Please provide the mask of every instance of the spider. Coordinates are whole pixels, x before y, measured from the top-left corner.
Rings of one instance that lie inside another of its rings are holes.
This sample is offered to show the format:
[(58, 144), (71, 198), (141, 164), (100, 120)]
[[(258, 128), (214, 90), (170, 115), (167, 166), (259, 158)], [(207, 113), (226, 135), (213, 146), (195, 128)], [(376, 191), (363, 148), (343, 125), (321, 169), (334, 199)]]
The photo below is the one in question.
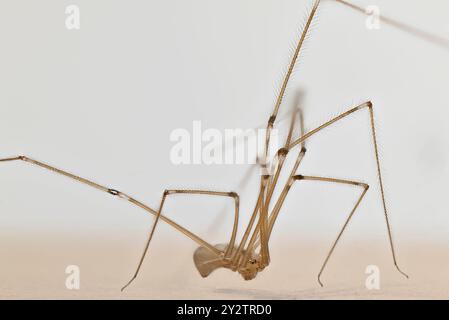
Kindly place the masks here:
[[(359, 196), (326, 256), (317, 277), (318, 283), (323, 286), (321, 277), (339, 241), (369, 189), (369, 185), (364, 182), (327, 177), (298, 174), (301, 163), (307, 152), (306, 141), (311, 137), (318, 134), (343, 119), (360, 112), (365, 112), (369, 115), (372, 141), (377, 170), (377, 177), (393, 263), (396, 268), (403, 276), (408, 277), (398, 265), (386, 203), (376, 134), (373, 102), (369, 101), (353, 107), (308, 132), (304, 130), (302, 111), (297, 107), (290, 115), (291, 119), (288, 129), (288, 134), (281, 148), (269, 160), (268, 151), (274, 126), (279, 120), (278, 114), (281, 107), (290, 78), (301, 53), (304, 42), (320, 5), (321, 0), (314, 0), (314, 2), (286, 73), (272, 113), (269, 117), (266, 132), (264, 153), (258, 162), (262, 170), (257, 200), (241, 239), (237, 240), (237, 233), (239, 225), (239, 215), (240, 199), (238, 193), (207, 190), (179, 189), (170, 189), (163, 192), (159, 207), (155, 209), (125, 193), (102, 185), (26, 156), (19, 156), (0, 159), (0, 162), (9, 162), (20, 161), (34, 165), (72, 179), (126, 201), (146, 211), (155, 218), (135, 272), (129, 282), (123, 287), (122, 291), (132, 283), (138, 275), (148, 251), (152, 239), (159, 222), (164, 222), (179, 231), (199, 245), (193, 256), (195, 266), (202, 277), (207, 277), (217, 268), (225, 268), (238, 273), (246, 280), (253, 279), (270, 264), (270, 256), (269, 243), (273, 228), (287, 196), (294, 184), (312, 182), (318, 182), (352, 186), (360, 190)], [(174, 195), (195, 195), (228, 198), (234, 202), (234, 221), (228, 243), (213, 245), (164, 215), (163, 210), (167, 198)], [(287, 156), (293, 154), (296, 159), (287, 180), (281, 188), (279, 196), (275, 197), (274, 192), (279, 182), (279, 178), (283, 170)], [(447, 45), (441, 38), (436, 38), (382, 16), (382, 20), (404, 30), (440, 44)], [(363, 13), (362, 8), (342, 0), (333, 0)], [(294, 138), (294, 132), (299, 129), (300, 135)]]

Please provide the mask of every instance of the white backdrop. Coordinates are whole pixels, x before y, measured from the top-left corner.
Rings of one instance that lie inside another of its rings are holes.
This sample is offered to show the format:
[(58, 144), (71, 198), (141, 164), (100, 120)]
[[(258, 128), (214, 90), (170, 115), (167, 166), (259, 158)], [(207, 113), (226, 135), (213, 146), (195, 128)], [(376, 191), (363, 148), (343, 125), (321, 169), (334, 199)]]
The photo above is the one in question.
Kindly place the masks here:
[[(204, 128), (252, 128), (265, 124), (272, 110), (279, 85), (312, 2), (304, 0), (252, 0), (82, 1), (5, 1), (0, 2), (0, 156), (27, 155), (128, 193), (156, 208), (164, 188), (206, 188), (241, 192), (242, 223), (246, 223), (257, 193), (258, 177), (255, 173), (243, 191), (237, 187), (249, 166), (173, 165), (170, 161), (170, 133), (177, 128), (191, 129), (194, 120), (201, 120)], [(448, 242), (449, 225), (448, 204), (449, 153), (448, 110), (449, 51), (384, 24), (377, 31), (365, 28), (365, 17), (333, 1), (323, 1), (288, 90), (284, 112), (300, 90), (304, 93), (303, 105), (307, 129), (311, 129), (352, 106), (369, 99), (374, 102), (388, 202), (397, 244), (428, 241)], [(23, 163), (9, 163), (0, 165), (0, 226), (2, 234), (27, 235), (51, 235), (56, 240), (67, 235), (136, 234), (143, 239), (151, 220), (142, 212), (95, 190)], [(314, 137), (308, 144), (308, 153), (300, 173), (353, 179), (367, 182), (373, 186), (348, 231), (347, 241), (366, 239), (385, 239), (385, 231), (370, 137), (368, 113), (362, 112)], [(298, 235), (330, 242), (355, 201), (358, 191), (349, 188), (311, 183), (293, 188), (274, 231), (277, 237), (299, 241)], [(378, 5), (383, 14), (449, 39), (448, 1), (387, 0), (357, 1), (361, 5)], [(232, 206), (227, 206), (229, 217), (219, 215), (226, 201), (195, 198), (171, 200), (166, 206), (168, 215), (207, 237), (223, 240), (229, 227)], [(65, 7), (75, 3), (80, 7), (81, 29), (68, 31), (65, 26)], [(172, 230), (161, 228), (167, 239), (174, 236)]]

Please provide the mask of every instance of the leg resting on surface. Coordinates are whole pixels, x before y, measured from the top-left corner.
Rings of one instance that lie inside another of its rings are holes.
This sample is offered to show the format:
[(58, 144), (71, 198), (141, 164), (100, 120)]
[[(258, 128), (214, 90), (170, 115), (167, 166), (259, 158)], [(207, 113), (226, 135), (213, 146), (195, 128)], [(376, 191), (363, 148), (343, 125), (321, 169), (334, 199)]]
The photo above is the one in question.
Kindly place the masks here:
[(381, 198), (384, 214), (388, 234), (391, 252), (394, 264), (399, 273), (401, 273), (404, 277), (408, 278), (408, 275), (401, 270), (398, 265), (396, 255), (393, 239), (391, 226), (389, 220), (387, 207), (385, 198), (385, 194), (380, 162), (377, 139), (375, 126), (373, 106), (372, 102), (368, 101), (353, 108), (330, 120), (310, 131), (290, 144), (289, 149), (293, 148), (317, 133), (337, 122), (360, 110), (367, 110), (369, 111), (371, 131), (377, 170), (378, 183), (380, 188)]
[(330, 250), (327, 255), (323, 264), (320, 270), (317, 278), (319, 283), (322, 288), (323, 284), (321, 280), (321, 276), (327, 264), (337, 245), (348, 225), (356, 210), (360, 204), (365, 195), (369, 188), (368, 184), (363, 183), (349, 180), (345, 180), (332, 178), (318, 177), (297, 175), (292, 178), (296, 181), (316, 181), (332, 183), (341, 184), (352, 185), (357, 186), (363, 188), (363, 191), (359, 197), (355, 205), (351, 211), (339, 233), (336, 239), (333, 243)]
[[(162, 197), (161, 203), (159, 209), (157, 213), (156, 220), (153, 225), (141, 257), (139, 261), (138, 266), (133, 276), (129, 282), (122, 288), (122, 291), (128, 287), (137, 277), (149, 248), (150, 243), (153, 237), (155, 229), (161, 215), (162, 209), (165, 203), (166, 199), (169, 195), (180, 194), (219, 196), (230, 197), (234, 199), (235, 203), (235, 217), (231, 239), (228, 246), (223, 254), (223, 258), (229, 257), (234, 249), (236, 234), (238, 225), (239, 207), (239, 196), (234, 192), (220, 192), (216, 191), (196, 190), (165, 190)], [(219, 251), (219, 256), (223, 252)], [(214, 247), (217, 251), (219, 250)]]

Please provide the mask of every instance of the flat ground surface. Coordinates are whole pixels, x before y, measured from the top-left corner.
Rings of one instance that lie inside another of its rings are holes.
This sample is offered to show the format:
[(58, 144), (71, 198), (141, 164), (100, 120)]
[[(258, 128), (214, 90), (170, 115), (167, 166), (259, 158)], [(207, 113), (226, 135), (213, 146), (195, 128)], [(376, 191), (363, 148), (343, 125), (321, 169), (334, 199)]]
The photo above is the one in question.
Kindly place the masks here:
[[(408, 281), (395, 272), (386, 248), (367, 248), (367, 244), (352, 245), (345, 242), (336, 253), (323, 276), (324, 288), (318, 286), (316, 276), (320, 263), (326, 252), (326, 246), (316, 245), (283, 247), (272, 250), (272, 264), (253, 281), (245, 281), (238, 275), (227, 270), (218, 270), (206, 279), (200, 277), (192, 262), (192, 246), (177, 246), (171, 243), (155, 245), (138, 279), (122, 294), (120, 288), (129, 278), (137, 262), (142, 240), (134, 246), (129, 245), (132, 239), (114, 240), (112, 236), (101, 239), (86, 237), (75, 240), (65, 237), (45, 239), (41, 237), (27, 240), (3, 236), (0, 248), (2, 263), (0, 274), (0, 299), (33, 298), (45, 299), (50, 298), (79, 299), (84, 298), (107, 299), (257, 299), (437, 299), (447, 299), (449, 295), (449, 253), (443, 247), (419, 245), (402, 247), (399, 256), (403, 267), (411, 276)], [(65, 286), (66, 277), (65, 268), (69, 265), (79, 265), (81, 285), (80, 290), (68, 290)], [(368, 265), (377, 265), (380, 271), (380, 290), (368, 290), (365, 285), (368, 275), (364, 273)]]

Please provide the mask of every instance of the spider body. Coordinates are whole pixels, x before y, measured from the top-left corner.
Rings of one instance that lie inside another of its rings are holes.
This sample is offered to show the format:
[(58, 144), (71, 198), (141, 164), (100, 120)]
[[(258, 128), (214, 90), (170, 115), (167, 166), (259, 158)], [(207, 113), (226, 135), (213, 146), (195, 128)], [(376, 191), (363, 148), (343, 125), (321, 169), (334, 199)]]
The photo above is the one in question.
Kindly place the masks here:
[[(242, 276), (244, 280), (251, 280), (256, 277), (258, 273), (264, 270), (265, 266), (262, 265), (260, 255), (255, 253), (251, 254), (249, 259), (245, 263), (238, 267), (236, 267), (232, 260), (225, 258), (223, 254), (217, 255), (204, 247), (198, 247), (194, 253), (193, 259), (196, 267), (201, 276), (205, 278), (209, 276), (214, 271), (217, 269), (222, 268), (228, 269), (234, 272), (238, 272)], [(228, 246), (227, 244), (219, 244), (214, 247), (223, 252), (225, 251)], [(237, 251), (237, 248), (233, 249)]]

